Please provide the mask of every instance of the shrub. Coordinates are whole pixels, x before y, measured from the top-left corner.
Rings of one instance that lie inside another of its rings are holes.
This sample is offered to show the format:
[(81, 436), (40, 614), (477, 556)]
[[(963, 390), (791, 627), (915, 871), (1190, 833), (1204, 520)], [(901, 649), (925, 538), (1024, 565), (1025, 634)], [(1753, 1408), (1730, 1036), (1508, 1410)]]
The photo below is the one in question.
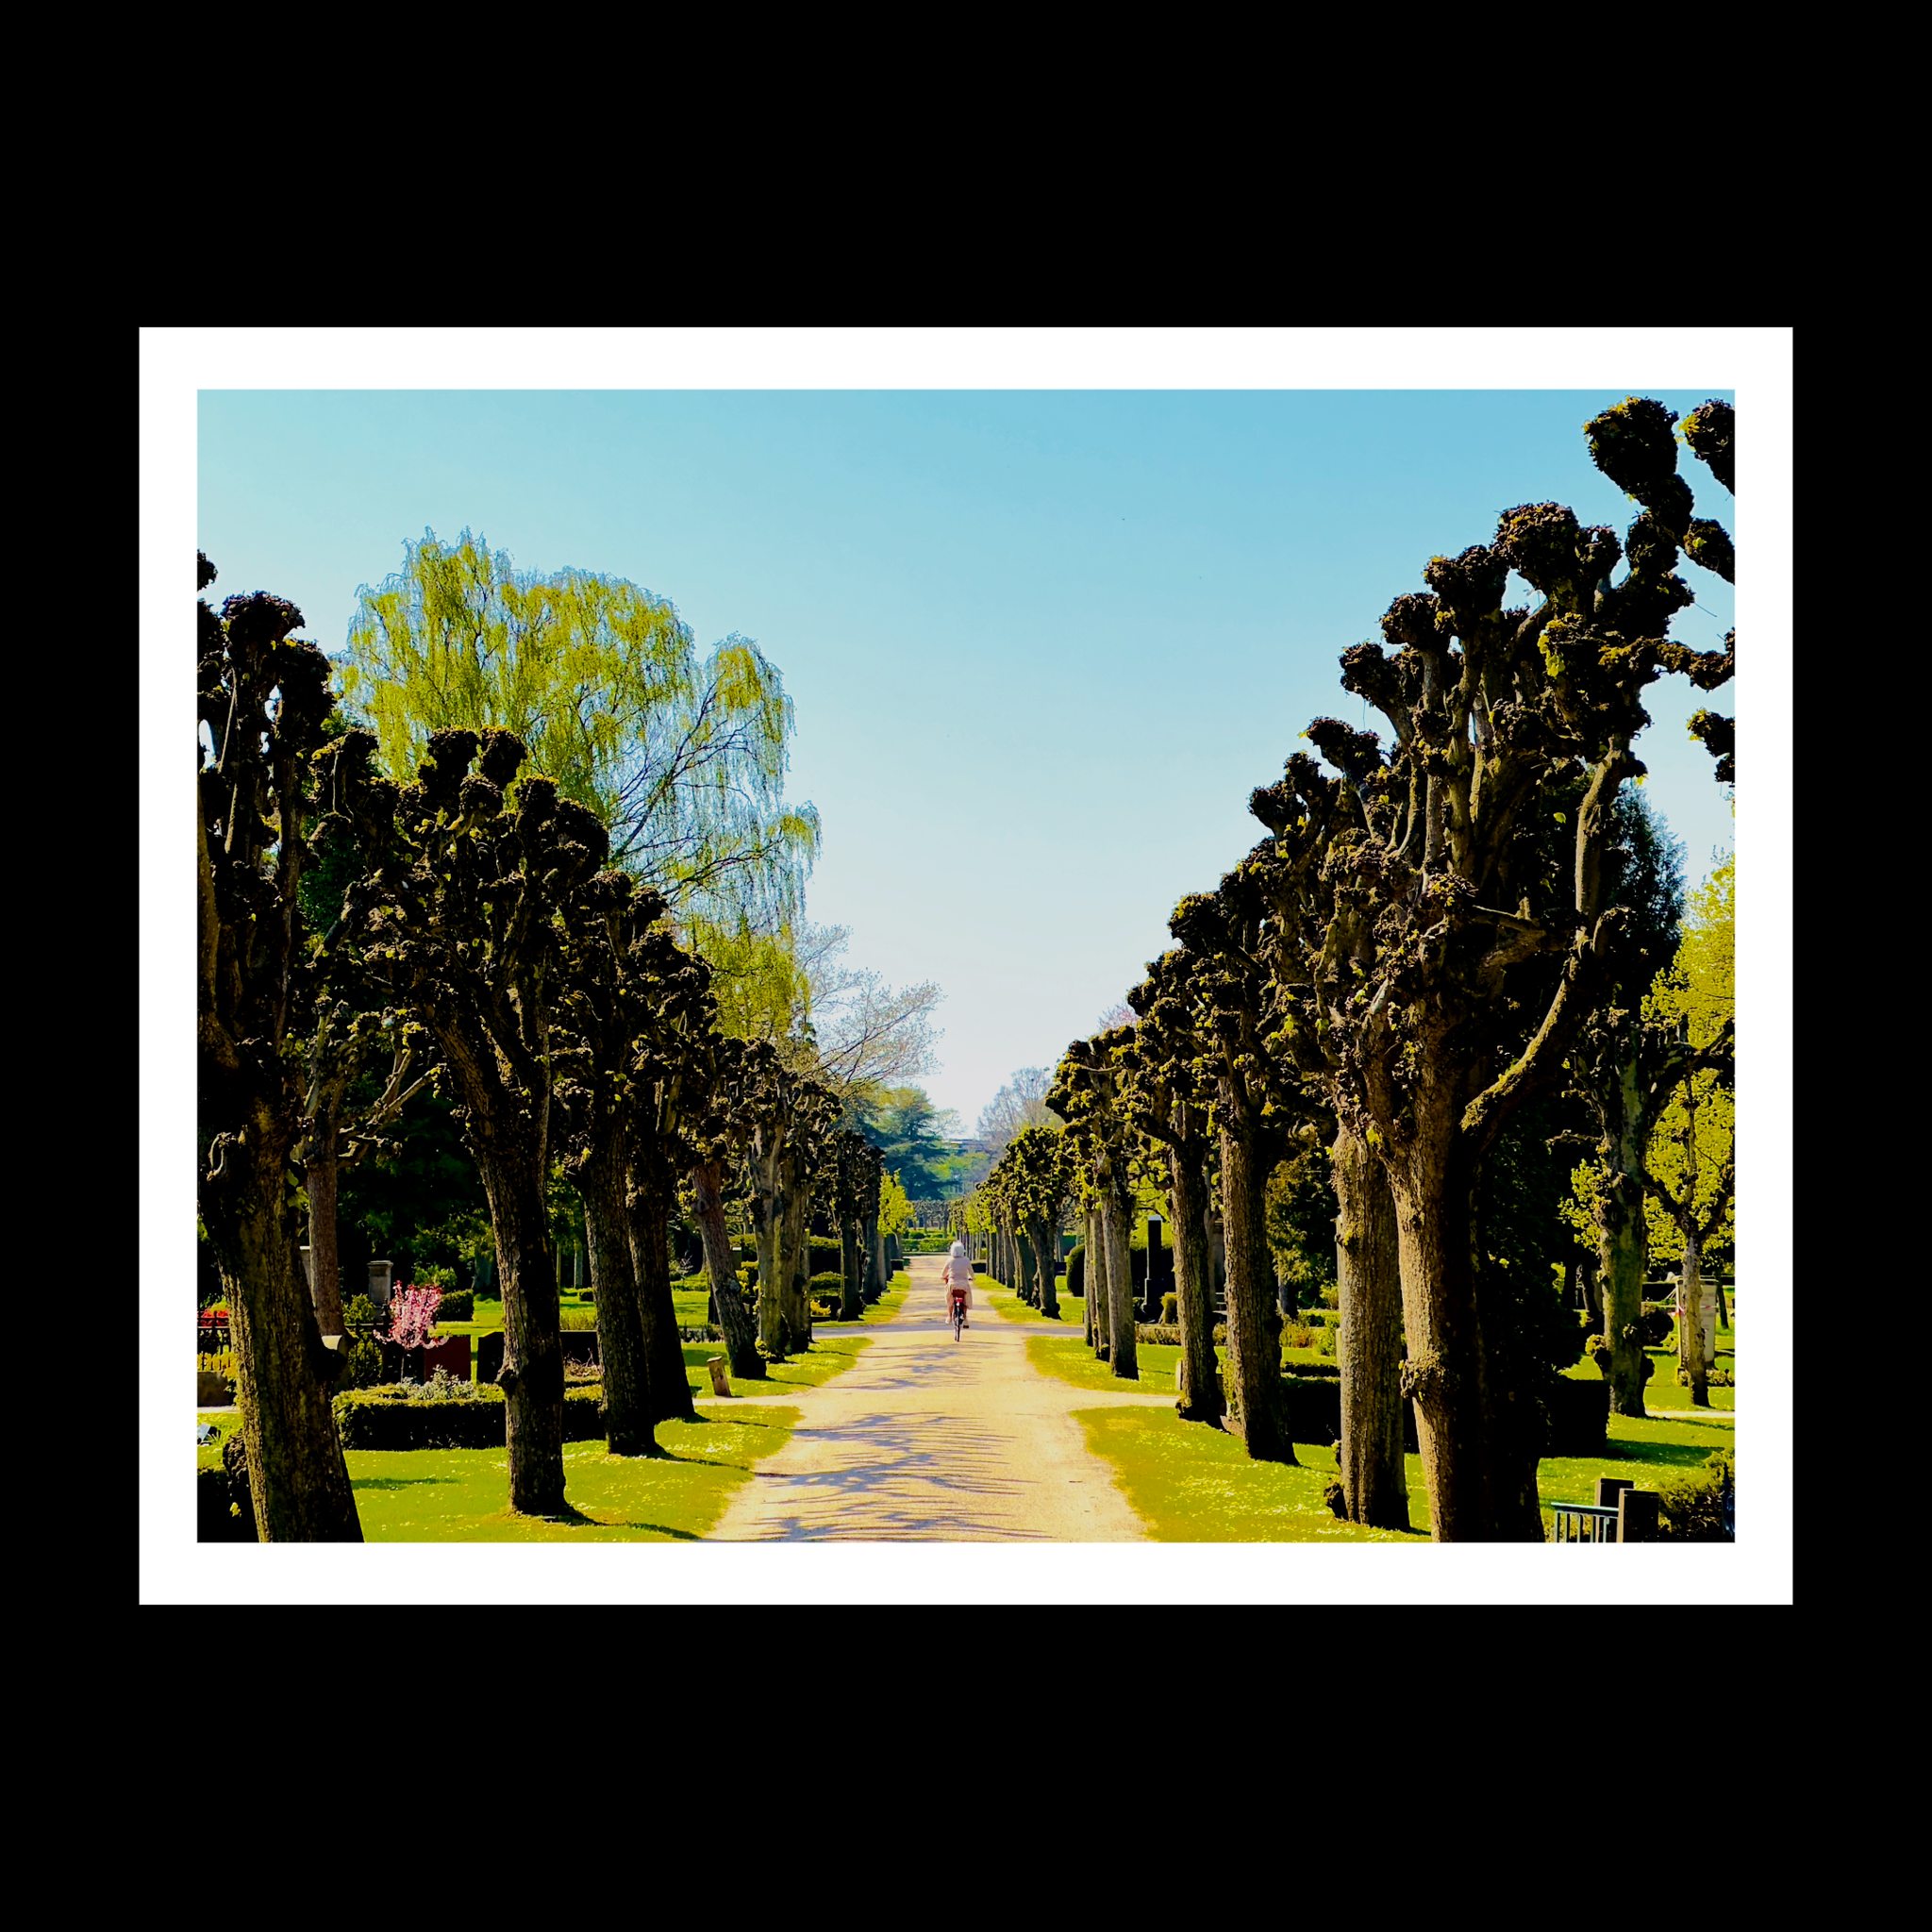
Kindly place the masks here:
[(1667, 1477), (1658, 1482), (1660, 1531), (1669, 1540), (1694, 1541), (1734, 1541), (1735, 1451), (1717, 1450), (1706, 1460), (1703, 1476)]
[(1065, 1257), (1067, 1292), (1077, 1297), (1084, 1295), (1084, 1265), (1085, 1256), (1084, 1241), (1076, 1241)]
[[(502, 1448), (506, 1441), (505, 1399), (499, 1387), (492, 1383), (478, 1386), (468, 1395), (437, 1398), (416, 1384), (339, 1392), (332, 1406), (343, 1448), (383, 1450)], [(601, 1389), (566, 1387), (562, 1434), (565, 1441), (591, 1441), (604, 1436)]]
[(573, 1332), (594, 1331), (596, 1327), (596, 1312), (594, 1307), (565, 1307), (559, 1311), (559, 1332)]
[(1325, 1361), (1311, 1364), (1304, 1361), (1297, 1361), (1291, 1365), (1284, 1364), (1284, 1373), (1293, 1376), (1316, 1379), (1339, 1379), (1341, 1371), (1338, 1364)]
[(1332, 1324), (1324, 1324), (1316, 1331), (1316, 1347), (1322, 1355), (1332, 1357), (1336, 1355), (1339, 1345), (1339, 1327)]
[(380, 1326), (383, 1319), (381, 1311), (372, 1298), (365, 1292), (351, 1297), (344, 1307), (343, 1312), (345, 1324), (352, 1328)]
[(1163, 1324), (1178, 1325), (1178, 1306), (1177, 1293), (1171, 1291), (1163, 1294), (1161, 1302), (1161, 1321)]
[(1606, 1378), (1611, 1374), (1613, 1350), (1609, 1339), (1599, 1332), (1592, 1335), (1585, 1344), (1585, 1352)]
[(367, 1335), (353, 1341), (346, 1353), (345, 1377), (347, 1386), (353, 1389), (373, 1388), (381, 1382), (384, 1364), (383, 1349), (379, 1343)]
[(1216, 1322), (1211, 1328), (1210, 1341), (1218, 1346), (1226, 1343), (1226, 1326), (1224, 1322)]
[(1319, 1291), (1320, 1302), (1323, 1307), (1329, 1309), (1339, 1309), (1339, 1286), (1331, 1283), (1323, 1287)]
[(425, 1265), (419, 1264), (414, 1272), (418, 1285), (436, 1287), (446, 1291), (455, 1289), (458, 1273), (453, 1266), (437, 1264)]
[[(576, 1385), (591, 1383), (601, 1384), (602, 1376), (601, 1364), (567, 1358), (564, 1364), (565, 1385)], [(473, 1389), (478, 1385), (471, 1384), (462, 1384), (465, 1389)], [(439, 1374), (445, 1374), (439, 1370)]]
[(1316, 1331), (1305, 1324), (1285, 1324), (1281, 1335), (1282, 1346), (1299, 1349), (1307, 1349), (1316, 1346)]
[(1673, 1330), (1674, 1319), (1674, 1309), (1671, 1304), (1645, 1304), (1639, 1324), (1644, 1344), (1648, 1346), (1661, 1346), (1667, 1341)]
[(812, 1236), (808, 1241), (808, 1267), (814, 1276), (828, 1272), (839, 1274), (842, 1281), (842, 1249), (840, 1241)]
[(441, 1322), (467, 1322), (474, 1319), (475, 1293), (473, 1290), (449, 1290), (444, 1292), (437, 1309), (437, 1321)]
[[(1707, 1387), (1735, 1387), (1734, 1374), (1730, 1372), (1713, 1369), (1707, 1374), (1706, 1380)], [(1680, 1365), (1676, 1372), (1676, 1380), (1679, 1386), (1690, 1388), (1693, 1377)]]

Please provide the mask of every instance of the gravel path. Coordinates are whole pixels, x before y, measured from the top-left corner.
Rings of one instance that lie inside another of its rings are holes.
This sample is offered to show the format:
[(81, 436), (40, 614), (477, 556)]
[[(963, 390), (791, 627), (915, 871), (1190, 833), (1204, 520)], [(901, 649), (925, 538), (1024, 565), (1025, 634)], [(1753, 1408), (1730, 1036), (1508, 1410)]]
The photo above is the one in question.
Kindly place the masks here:
[(1072, 1411), (1112, 1404), (1173, 1404), (1172, 1392), (1110, 1394), (1074, 1388), (1033, 1370), (1024, 1344), (1034, 1324), (1004, 1322), (976, 1292), (972, 1324), (956, 1343), (945, 1317), (940, 1257), (910, 1257), (911, 1290), (897, 1317), (865, 1330), (873, 1341), (854, 1366), (827, 1385), (786, 1395), (804, 1419), (783, 1449), (757, 1468), (711, 1535), (730, 1541), (1140, 1541), (1145, 1528), (1113, 1481), (1108, 1466), (1090, 1452)]

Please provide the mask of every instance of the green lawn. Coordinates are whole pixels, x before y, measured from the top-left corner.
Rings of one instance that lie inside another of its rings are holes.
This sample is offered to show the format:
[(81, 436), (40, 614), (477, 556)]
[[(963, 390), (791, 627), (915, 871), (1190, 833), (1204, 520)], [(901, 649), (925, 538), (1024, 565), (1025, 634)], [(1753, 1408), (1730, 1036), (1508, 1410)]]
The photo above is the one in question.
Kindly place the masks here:
[(910, 1289), (909, 1271), (900, 1271), (890, 1278), (887, 1291), (877, 1302), (866, 1307), (858, 1318), (853, 1321), (813, 1316), (814, 1336), (823, 1330), (833, 1329), (849, 1332), (862, 1325), (876, 1324), (892, 1319), (904, 1305)]
[[(848, 1323), (840, 1332), (817, 1337), (808, 1350), (783, 1362), (768, 1364), (763, 1381), (733, 1378), (734, 1401), (743, 1396), (761, 1401), (784, 1389), (817, 1387), (844, 1371), (871, 1343), (871, 1338), (855, 1332), (859, 1324)], [(708, 1400), (723, 1401), (712, 1396), (708, 1364), (709, 1357), (725, 1353), (723, 1343), (684, 1343), (683, 1352), (689, 1383), (692, 1390)]]
[[(1370, 1531), (1336, 1520), (1322, 1500), (1324, 1486), (1337, 1474), (1333, 1446), (1296, 1444), (1299, 1468), (1251, 1462), (1237, 1438), (1151, 1406), (1076, 1411), (1091, 1448), (1112, 1465), (1128, 1499), (1147, 1521), (1155, 1540), (1189, 1541), (1410, 1541), (1395, 1533)], [(1610, 1418), (1608, 1456), (1544, 1460), (1538, 1470), (1547, 1528), (1552, 1502), (1593, 1502), (1598, 1474), (1634, 1476), (1640, 1487), (1652, 1488), (1660, 1476), (1693, 1473), (1714, 1448), (1731, 1446), (1735, 1432), (1728, 1419), (1640, 1420)], [(1422, 1537), (1427, 1536), (1427, 1507), (1420, 1457), (1406, 1457), (1411, 1525)]]
[[(1645, 1388), (1645, 1407), (1655, 1409), (1688, 1410), (1692, 1407), (1690, 1389), (1676, 1382), (1677, 1357), (1674, 1330), (1673, 1339), (1663, 1346), (1646, 1351), (1656, 1367)], [(1735, 1374), (1735, 1297), (1726, 1291), (1734, 1324), (1718, 1325), (1714, 1349), (1715, 1368)], [(1736, 1385), (1707, 1389), (1712, 1411), (1735, 1411)], [(1600, 1371), (1587, 1358), (1564, 1372), (1572, 1378), (1589, 1380), (1601, 1379)]]
[(508, 1473), (505, 1450), (348, 1452), (346, 1459), (366, 1541), (686, 1541), (701, 1539), (714, 1526), (737, 1489), (749, 1479), (752, 1465), (781, 1447), (799, 1417), (796, 1408), (710, 1404), (695, 1424), (661, 1423), (655, 1433), (664, 1457), (653, 1458), (610, 1457), (602, 1442), (565, 1444), (566, 1491), (573, 1514), (564, 1520), (515, 1516), (507, 1508)]
[(1057, 1285), (1057, 1297), (1059, 1312), (1057, 1322), (1021, 1299), (1015, 1291), (988, 1275), (974, 1276), (974, 1290), (983, 1290), (990, 1304), (1003, 1319), (1025, 1323), (1043, 1324), (1050, 1327), (1070, 1329), (1084, 1334), (1085, 1304), (1083, 1299), (1070, 1295), (1066, 1291), (1063, 1277)]

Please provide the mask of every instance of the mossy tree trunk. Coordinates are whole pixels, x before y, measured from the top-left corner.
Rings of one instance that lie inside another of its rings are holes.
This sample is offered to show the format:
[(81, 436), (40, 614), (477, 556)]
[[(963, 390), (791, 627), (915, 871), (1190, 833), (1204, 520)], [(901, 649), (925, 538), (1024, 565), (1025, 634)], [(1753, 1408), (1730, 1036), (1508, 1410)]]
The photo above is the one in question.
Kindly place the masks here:
[(656, 1453), (639, 1298), (629, 1236), (622, 1151), (603, 1149), (580, 1162), (576, 1179), (585, 1212), (587, 1241), (590, 1248), (603, 1388), (603, 1407), (608, 1451), (615, 1456), (648, 1456)]
[(633, 1161), (627, 1190), (628, 1228), (638, 1289), (638, 1303), (652, 1424), (668, 1420), (696, 1420), (696, 1411), (686, 1372), (672, 1291), (669, 1252), (670, 1191), (648, 1154)]
[(203, 1216), (213, 1240), (231, 1316), (241, 1430), (247, 1448), (249, 1484), (258, 1538), (264, 1541), (361, 1541), (361, 1530), (331, 1409), (336, 1361), (323, 1346), (286, 1208), (285, 1141), (278, 1149), (272, 1132), (255, 1144), (264, 1149), (259, 1173), (247, 1174), (242, 1145), (230, 1145), (218, 1183), (233, 1205), (225, 1213), (203, 1189)]
[(1224, 1085), (1222, 1153), (1223, 1216), (1227, 1244), (1227, 1334), (1229, 1410), (1252, 1459), (1294, 1463), (1297, 1459), (1286, 1429), (1281, 1381), (1280, 1315), (1266, 1237), (1264, 1192), (1270, 1168), (1262, 1133), (1242, 1118), (1243, 1110)]
[(1059, 1312), (1056, 1286), (1054, 1258), (1059, 1245), (1057, 1233), (1046, 1220), (1041, 1219), (1034, 1224), (1033, 1241), (1038, 1263), (1039, 1306), (1042, 1314), (1057, 1320)]
[(530, 1515), (557, 1515), (565, 1509), (562, 1447), (563, 1362), (558, 1336), (560, 1313), (555, 1254), (550, 1238), (541, 1154), (502, 1128), (484, 1144), (494, 1142), (490, 1158), (477, 1158), (493, 1229), (505, 1324), (505, 1357), (498, 1380), (506, 1394), (507, 1454), (511, 1509)]
[(1648, 1233), (1644, 1208), (1644, 1157), (1656, 1107), (1646, 1104), (1641, 1084), (1637, 1048), (1634, 1041), (1617, 1067), (1615, 1092), (1606, 1091), (1603, 1100), (1609, 1156), (1595, 1203), (1599, 1274), (1604, 1313), (1604, 1333), (1609, 1351), (1610, 1407), (1614, 1413), (1640, 1418), (1645, 1415), (1644, 1383), (1646, 1363), (1642, 1332), (1643, 1284), (1648, 1269)]
[(1107, 1300), (1109, 1329), (1108, 1361), (1114, 1375), (1123, 1380), (1139, 1381), (1135, 1304), (1131, 1277), (1129, 1209), (1125, 1192), (1110, 1181), (1104, 1186), (1100, 1209), (1106, 1256)]
[(1408, 1527), (1401, 1385), (1402, 1306), (1394, 1206), (1387, 1178), (1375, 1155), (1357, 1134), (1342, 1124), (1332, 1147), (1333, 1183), (1340, 1209), (1337, 1230), (1341, 1424), (1340, 1475), (1349, 1520), (1371, 1526), (1405, 1530)]
[(1226, 1407), (1213, 1342), (1212, 1270), (1207, 1222), (1208, 1191), (1205, 1169), (1205, 1147), (1185, 1141), (1166, 1148), (1170, 1178), (1170, 1218), (1174, 1232), (1176, 1300), (1181, 1336), (1181, 1384), (1175, 1408), (1185, 1420), (1217, 1424)]
[(736, 1379), (766, 1379), (766, 1364), (758, 1348), (758, 1323), (746, 1304), (737, 1271), (737, 1257), (730, 1241), (724, 1207), (722, 1168), (715, 1159), (695, 1162), (691, 1172), (694, 1214), (698, 1223), (713, 1300), (716, 1305), (731, 1374)]

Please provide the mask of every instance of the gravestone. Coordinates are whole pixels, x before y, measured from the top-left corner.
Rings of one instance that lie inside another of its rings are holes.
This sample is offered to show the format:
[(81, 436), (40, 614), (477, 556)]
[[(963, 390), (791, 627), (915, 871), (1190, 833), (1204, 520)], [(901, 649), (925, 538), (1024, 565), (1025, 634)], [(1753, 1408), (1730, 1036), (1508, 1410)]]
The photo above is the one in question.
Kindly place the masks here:
[(368, 1296), (379, 1307), (387, 1307), (391, 1296), (393, 1271), (392, 1262), (388, 1259), (372, 1259), (368, 1265)]
[(1621, 1543), (1658, 1541), (1658, 1494), (1627, 1487), (1620, 1491), (1617, 1498), (1618, 1517), (1617, 1541)]
[(721, 1355), (708, 1357), (707, 1364), (715, 1395), (728, 1398), (732, 1392), (726, 1370), (726, 1358)]
[(1619, 1507), (1619, 1497), (1621, 1492), (1635, 1487), (1635, 1479), (1599, 1475), (1596, 1480), (1595, 1503), (1598, 1507)]

